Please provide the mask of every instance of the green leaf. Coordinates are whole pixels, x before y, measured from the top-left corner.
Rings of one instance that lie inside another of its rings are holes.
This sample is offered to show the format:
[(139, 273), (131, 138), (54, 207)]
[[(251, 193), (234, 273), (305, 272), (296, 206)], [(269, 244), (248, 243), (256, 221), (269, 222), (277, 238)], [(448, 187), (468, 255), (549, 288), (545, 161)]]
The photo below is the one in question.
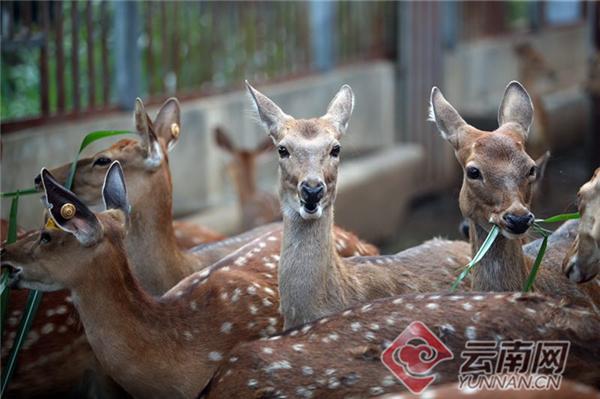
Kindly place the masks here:
[(579, 219), (581, 215), (577, 212), (574, 213), (569, 213), (556, 215), (545, 219), (538, 219), (537, 218), (536, 223), (554, 223), (561, 222), (574, 219)]
[(543, 240), (535, 260), (527, 280), (523, 290), (525, 292), (529, 292), (534, 284), (537, 273), (540, 265), (543, 259), (547, 246), (548, 236), (544, 236)]
[(478, 263), (489, 250), (497, 237), (500, 231), (498, 226), (494, 225), (488, 234), (486, 238), (481, 246), (473, 258), (465, 267), (465, 268), (454, 282), (451, 287), (451, 291), (455, 291), (456, 289), (468, 274), (473, 267)]
[(0, 196), (4, 198), (7, 197), (13, 197), (18, 196), (29, 195), (38, 193), (38, 191), (34, 188), (30, 188), (28, 189), (18, 190), (13, 192), (1, 193), (0, 192)]
[[(1, 314), (0, 325), (0, 336), (3, 334), (5, 326), (6, 316), (8, 308), (9, 294), (10, 290), (8, 286), (9, 275), (6, 270), (2, 272), (0, 288), (0, 310)], [(12, 198), (9, 216), (8, 230), (6, 243), (9, 244), (15, 242), (17, 237), (17, 219), (19, 195), (19, 191), (17, 191), (15, 196)]]
[(71, 165), (70, 172), (67, 180), (65, 186), (67, 189), (71, 189), (72, 185), (78, 160), (81, 153), (85, 148), (94, 142), (101, 139), (108, 137), (119, 135), (129, 134), (133, 132), (123, 130), (105, 130), (101, 131), (95, 131), (88, 134), (84, 137), (79, 150), (74, 160)]

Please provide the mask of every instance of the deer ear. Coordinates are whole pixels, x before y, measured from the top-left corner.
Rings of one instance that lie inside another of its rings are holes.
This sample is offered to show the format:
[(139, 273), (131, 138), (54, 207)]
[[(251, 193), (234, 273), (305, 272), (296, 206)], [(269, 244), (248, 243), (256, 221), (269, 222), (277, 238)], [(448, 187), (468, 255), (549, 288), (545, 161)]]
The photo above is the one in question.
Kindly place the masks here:
[(340, 134), (344, 134), (347, 129), (349, 120), (353, 111), (354, 105), (354, 94), (350, 86), (345, 84), (340, 89), (328, 105), (327, 112), (324, 117), (326, 119), (332, 122), (339, 132)]
[(538, 182), (542, 180), (544, 176), (547, 165), (551, 155), (550, 151), (547, 151), (535, 161), (537, 170), (536, 177), (536, 182)]
[(179, 139), (180, 131), (180, 114), (181, 114), (179, 101), (173, 97), (168, 99), (167, 99), (160, 109), (154, 121), (153, 126), (158, 138), (164, 141), (168, 151), (172, 150)]
[(105, 209), (118, 209), (128, 216), (130, 212), (130, 205), (128, 199), (125, 181), (122, 169), (118, 161), (114, 161), (109, 168), (105, 177), (102, 192)]
[(528, 133), (533, 120), (533, 105), (530, 96), (522, 85), (516, 81), (512, 81), (507, 85), (498, 113), (498, 120), (499, 126), (510, 122), (517, 123), (523, 130), (524, 137), (527, 138)]
[(81, 244), (85, 246), (90, 246), (95, 244), (102, 236), (102, 228), (95, 214), (82, 202), (78, 199), (76, 195), (59, 184), (48, 171), (47, 169), (43, 168), (40, 175), (45, 195), (45, 205), (52, 220), (61, 229), (74, 235)]
[(456, 110), (445, 98), (442, 93), (437, 87), (433, 87), (430, 98), (429, 120), (435, 122), (435, 123), (443, 138), (445, 138), (456, 149), (458, 149), (460, 141), (460, 136), (465, 133), (465, 129), (468, 125), (459, 114)]
[(284, 113), (274, 102), (254, 88), (246, 80), (246, 85), (257, 113), (262, 123), (268, 132), (274, 139), (278, 141), (282, 138), (280, 130), (286, 120), (290, 119), (290, 116)]
[(152, 123), (144, 108), (143, 102), (140, 98), (136, 98), (134, 116), (136, 129), (142, 141), (142, 143), (146, 153), (146, 159), (145, 163), (148, 167), (153, 168), (160, 166), (163, 158), (163, 151), (157, 137), (154, 132)]
[(218, 125), (214, 130), (214, 136), (217, 146), (226, 151), (231, 153), (235, 152), (235, 146), (226, 132), (225, 129)]

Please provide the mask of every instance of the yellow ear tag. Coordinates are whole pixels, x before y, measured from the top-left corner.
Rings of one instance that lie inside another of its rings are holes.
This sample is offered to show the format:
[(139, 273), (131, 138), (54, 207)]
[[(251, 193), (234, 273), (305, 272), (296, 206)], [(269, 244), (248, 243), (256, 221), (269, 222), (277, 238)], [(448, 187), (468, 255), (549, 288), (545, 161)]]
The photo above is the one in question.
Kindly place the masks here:
[(45, 228), (51, 230), (57, 230), (59, 229), (52, 218), (53, 217), (48, 217), (48, 219), (46, 223)]
[(71, 219), (75, 216), (76, 210), (75, 206), (73, 204), (69, 203), (65, 203), (60, 209), (60, 213), (63, 218), (67, 220)]
[(178, 138), (178, 137), (180, 133), (180, 129), (178, 124), (177, 123), (173, 123), (171, 126), (171, 132), (174, 138)]

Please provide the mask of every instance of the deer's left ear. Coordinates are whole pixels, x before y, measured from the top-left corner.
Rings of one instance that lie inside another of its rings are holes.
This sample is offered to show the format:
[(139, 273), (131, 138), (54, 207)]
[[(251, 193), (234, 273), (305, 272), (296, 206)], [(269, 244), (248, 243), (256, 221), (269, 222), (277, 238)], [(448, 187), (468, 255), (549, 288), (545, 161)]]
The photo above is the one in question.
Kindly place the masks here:
[(348, 125), (354, 106), (354, 95), (350, 86), (345, 84), (340, 89), (328, 106), (327, 112), (323, 118), (324, 118), (332, 122), (340, 134), (344, 134), (346, 132)]
[(157, 168), (161, 165), (163, 158), (163, 151), (161, 146), (155, 133), (153, 124), (145, 111), (143, 103), (141, 99), (137, 97), (136, 101), (134, 115), (136, 129), (142, 141), (143, 147), (145, 150), (145, 164), (151, 169)]
[(522, 128), (522, 132), (525, 139), (527, 138), (533, 119), (533, 105), (530, 96), (522, 85), (516, 81), (512, 81), (507, 85), (498, 113), (498, 120), (499, 126), (508, 123), (516, 123)]
[(128, 218), (130, 211), (130, 205), (128, 199), (125, 181), (122, 169), (118, 161), (114, 161), (109, 168), (105, 177), (102, 192), (105, 209), (120, 209)]
[(168, 151), (171, 151), (174, 147), (178, 140), (180, 135), (180, 114), (181, 114), (179, 101), (173, 97), (168, 99), (167, 99), (160, 109), (153, 123), (154, 129), (158, 138), (164, 141), (165, 144)]
[(40, 174), (45, 194), (45, 205), (51, 218), (59, 228), (74, 235), (83, 246), (90, 246), (95, 244), (102, 236), (102, 227), (94, 213), (82, 202), (78, 199), (76, 195), (59, 184), (48, 171), (47, 169), (43, 168)]

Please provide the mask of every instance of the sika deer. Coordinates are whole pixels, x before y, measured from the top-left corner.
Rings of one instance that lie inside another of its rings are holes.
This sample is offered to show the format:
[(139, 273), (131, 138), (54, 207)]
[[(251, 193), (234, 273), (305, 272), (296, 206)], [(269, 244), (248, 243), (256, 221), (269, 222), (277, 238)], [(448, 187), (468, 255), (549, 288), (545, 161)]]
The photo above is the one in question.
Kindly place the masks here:
[[(498, 114), (499, 128), (492, 132), (481, 131), (467, 124), (458, 113), (446, 100), (438, 88), (434, 87), (431, 94), (431, 117), (444, 137), (454, 148), (456, 157), (465, 172), (459, 200), (462, 216), (469, 220), (469, 233), (473, 255), (478, 250), (493, 225), (500, 228), (501, 233), (478, 265), (473, 269), (472, 288), (476, 291), (522, 291), (533, 261), (524, 254), (520, 241), (534, 221), (534, 216), (529, 209), (531, 200), (532, 188), (538, 176), (538, 167), (525, 151), (525, 143), (532, 120), (533, 106), (525, 89), (517, 82), (513, 81), (507, 86)], [(549, 249), (541, 266), (534, 286), (537, 291), (596, 307), (600, 304), (594, 299), (599, 297), (586, 291), (596, 291), (596, 287), (579, 288), (563, 276), (560, 267), (564, 254)]]
[(124, 239), (129, 207), (122, 173), (116, 161), (108, 171), (103, 191), (107, 211), (95, 215), (72, 193), (58, 184), (45, 169), (41, 175), (48, 209), (56, 228), (49, 227), (5, 247), (2, 252), (2, 267), (10, 270), (13, 281), (18, 287), (51, 291), (65, 288), (71, 290), (74, 302), (85, 328), (88, 340), (104, 369), (131, 394), (138, 397), (193, 397), (203, 388), (222, 358), (235, 343), (274, 333), (281, 325), (277, 317), (277, 298), (275, 290), (269, 288), (275, 277), (262, 275), (275, 266), (259, 259), (271, 256), (273, 248), (279, 246), (278, 239), (270, 237), (241, 249), (221, 264), (191, 275), (161, 297), (155, 299), (144, 292), (129, 268)]
[[(568, 278), (572, 281), (578, 283), (584, 283), (593, 279), (600, 271), (600, 168), (597, 168), (591, 180), (582, 186), (578, 193), (579, 201), (579, 212), (581, 216), (577, 238), (564, 260), (563, 265), (563, 269)], [(596, 280), (596, 284), (600, 283)]]
[(284, 231), (279, 270), (281, 306), (286, 329), (344, 309), (354, 304), (387, 296), (411, 292), (437, 291), (448, 287), (452, 277), (468, 260), (468, 245), (463, 242), (433, 240), (393, 256), (341, 258), (336, 253), (332, 232), (338, 168), (341, 149), (339, 141), (346, 131), (354, 103), (354, 96), (350, 87), (345, 84), (330, 103), (326, 114), (320, 118), (296, 119), (286, 114), (271, 100), (248, 84), (248, 88), (261, 120), (279, 150), (279, 195), (282, 206)]
[[(362, 398), (407, 390), (381, 362), (382, 353), (408, 325), (417, 320), (425, 324), (452, 352), (453, 358), (441, 361), (432, 369), (418, 370), (418, 376), (435, 375), (435, 385), (457, 381), (459, 369), (463, 361), (460, 354), (465, 348), (466, 341), (473, 340), (494, 342), (516, 340), (537, 341), (550, 340), (554, 341), (563, 340), (571, 342), (563, 377), (594, 386), (600, 386), (600, 347), (598, 343), (600, 317), (585, 308), (566, 304), (559, 300), (535, 294), (509, 293), (469, 293), (462, 295), (440, 294), (407, 295), (382, 299), (347, 310), (342, 313), (257, 341), (241, 344), (232, 350), (201, 397), (214, 398), (245, 397), (266, 398), (302, 397), (307, 398)], [(421, 351), (420, 359), (429, 361), (434, 355)]]
[(231, 156), (231, 160), (228, 165), (228, 171), (234, 183), (238, 198), (238, 202), (240, 210), (242, 216), (241, 227), (243, 231), (268, 223), (281, 219), (281, 212), (279, 202), (275, 196), (271, 193), (258, 190), (256, 184), (256, 159), (265, 153), (270, 152), (273, 148), (272, 140), (268, 138), (259, 143), (256, 148), (249, 150), (238, 149), (223, 128), (217, 127), (214, 132), (217, 145)]

